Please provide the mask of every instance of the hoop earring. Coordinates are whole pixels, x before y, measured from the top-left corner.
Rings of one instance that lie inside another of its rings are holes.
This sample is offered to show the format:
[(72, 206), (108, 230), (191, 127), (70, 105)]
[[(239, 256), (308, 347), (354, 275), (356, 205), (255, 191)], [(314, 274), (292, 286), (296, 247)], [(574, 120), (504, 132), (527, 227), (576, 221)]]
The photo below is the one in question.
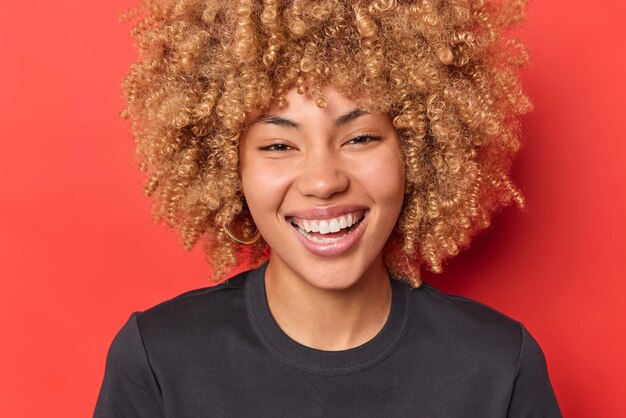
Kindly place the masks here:
[(241, 239), (235, 236), (230, 227), (225, 223), (224, 222), (223, 227), (227, 234), (231, 239), (237, 243), (245, 245), (250, 245), (255, 243), (260, 237), (260, 233), (258, 229), (258, 227), (256, 231), (251, 238), (247, 239)]

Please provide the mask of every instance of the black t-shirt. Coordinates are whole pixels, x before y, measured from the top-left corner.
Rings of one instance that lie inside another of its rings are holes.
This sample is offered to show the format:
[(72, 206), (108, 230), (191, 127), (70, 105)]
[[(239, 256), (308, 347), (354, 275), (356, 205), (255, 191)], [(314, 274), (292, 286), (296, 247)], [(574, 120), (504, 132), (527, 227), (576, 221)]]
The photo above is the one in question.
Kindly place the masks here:
[(264, 277), (266, 262), (261, 268), (242, 273), (214, 287), (191, 291), (142, 312), (134, 312), (114, 339), (108, 354), (104, 379), (95, 410), (95, 417), (470, 417), (561, 417), (548, 376), (544, 356), (536, 341), (520, 323), (482, 304), (462, 297), (443, 294), (426, 283), (414, 290), (408, 284), (392, 279), (392, 307), (385, 325), (373, 339), (358, 347), (341, 351), (323, 351), (301, 345), (286, 335), (273, 319), (266, 299)]

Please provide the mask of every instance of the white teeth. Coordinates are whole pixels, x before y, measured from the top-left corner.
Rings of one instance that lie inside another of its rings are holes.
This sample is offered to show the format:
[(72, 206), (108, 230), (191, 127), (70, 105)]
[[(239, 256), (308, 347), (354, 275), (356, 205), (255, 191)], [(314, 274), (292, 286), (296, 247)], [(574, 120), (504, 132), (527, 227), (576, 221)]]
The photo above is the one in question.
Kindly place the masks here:
[(308, 232), (314, 232), (322, 234), (336, 233), (343, 229), (351, 227), (361, 220), (363, 212), (350, 213), (346, 216), (341, 216), (336, 218), (324, 220), (297, 220), (295, 217), (291, 221), (303, 231)]
[(339, 237), (334, 238), (326, 237), (321, 237), (319, 238), (311, 235), (301, 229), (298, 228), (297, 231), (304, 236), (309, 240), (317, 243), (321, 243), (325, 244), (332, 243), (336, 242), (342, 239), (347, 235), (351, 232), (346, 232), (346, 233)]

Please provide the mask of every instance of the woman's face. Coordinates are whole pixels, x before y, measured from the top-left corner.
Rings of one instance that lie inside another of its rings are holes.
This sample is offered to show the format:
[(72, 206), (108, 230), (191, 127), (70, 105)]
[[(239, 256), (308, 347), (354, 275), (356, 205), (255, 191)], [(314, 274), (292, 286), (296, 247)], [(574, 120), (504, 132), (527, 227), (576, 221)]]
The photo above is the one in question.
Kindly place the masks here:
[(342, 289), (349, 287), (365, 275), (385, 271), (381, 252), (395, 225), (402, 207), (404, 192), (404, 164), (398, 137), (387, 115), (382, 113), (366, 113), (359, 110), (353, 102), (331, 87), (325, 87), (327, 106), (320, 109), (310, 95), (300, 95), (293, 88), (286, 95), (288, 105), (280, 110), (275, 106), (263, 115), (256, 113), (247, 116), (252, 123), (240, 140), (240, 170), (245, 198), (257, 228), (271, 248), (270, 265), (274, 271), (303, 280), (319, 288)]

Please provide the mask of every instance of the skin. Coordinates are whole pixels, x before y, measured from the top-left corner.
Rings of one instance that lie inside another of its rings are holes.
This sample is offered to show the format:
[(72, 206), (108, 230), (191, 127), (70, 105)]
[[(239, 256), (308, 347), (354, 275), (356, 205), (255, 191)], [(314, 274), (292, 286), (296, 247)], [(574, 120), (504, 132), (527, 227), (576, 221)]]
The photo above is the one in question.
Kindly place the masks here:
[[(239, 157), (243, 192), (255, 224), (271, 248), (271, 256), (265, 278), (268, 304), (276, 322), (289, 337), (305, 346), (330, 351), (353, 348), (370, 340), (382, 329), (388, 317), (391, 304), (391, 288), (388, 274), (382, 258), (382, 250), (396, 223), (402, 207), (405, 182), (404, 164), (398, 137), (389, 117), (382, 113), (365, 113), (339, 125), (335, 124), (339, 118), (357, 109), (355, 102), (343, 96), (330, 85), (324, 89), (328, 106), (320, 109), (309, 94), (301, 95), (293, 88), (286, 94), (287, 104), (284, 108), (272, 107), (263, 116), (256, 112), (248, 114), (249, 126), (240, 140)], [(312, 253), (298, 240), (297, 233), (285, 217), (291, 212), (347, 204), (363, 205), (369, 209), (368, 222), (359, 242), (346, 253), (336, 256), (320, 256)], [(278, 118), (295, 123), (296, 127), (277, 122)]]

